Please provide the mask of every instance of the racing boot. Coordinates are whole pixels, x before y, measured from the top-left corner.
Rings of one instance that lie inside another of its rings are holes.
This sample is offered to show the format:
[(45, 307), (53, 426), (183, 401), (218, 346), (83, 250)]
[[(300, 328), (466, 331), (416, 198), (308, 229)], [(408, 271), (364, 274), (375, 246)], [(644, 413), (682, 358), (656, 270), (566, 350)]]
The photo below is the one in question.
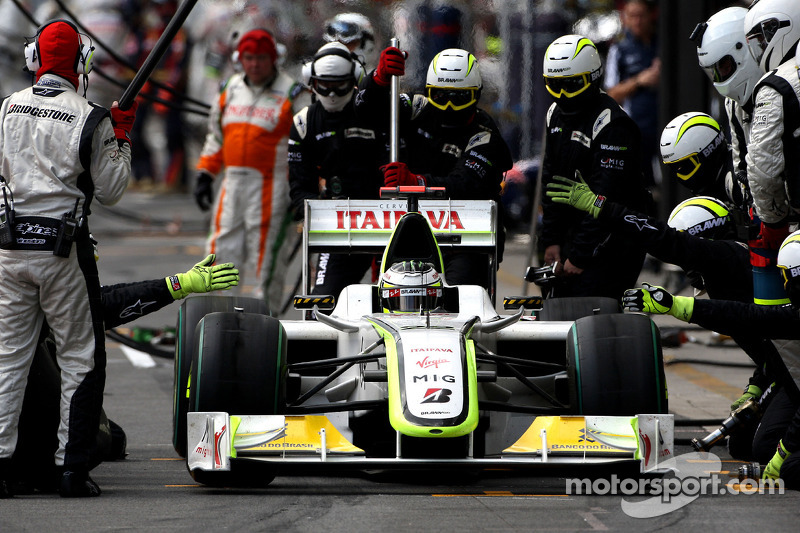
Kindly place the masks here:
[(14, 494), (12, 487), (11, 472), (12, 474), (11, 465), (11, 459), (0, 459), (0, 499), (5, 499), (12, 498)]
[(91, 479), (86, 471), (69, 470), (65, 470), (62, 476), (59, 491), (61, 497), (96, 497), (101, 495), (100, 487)]

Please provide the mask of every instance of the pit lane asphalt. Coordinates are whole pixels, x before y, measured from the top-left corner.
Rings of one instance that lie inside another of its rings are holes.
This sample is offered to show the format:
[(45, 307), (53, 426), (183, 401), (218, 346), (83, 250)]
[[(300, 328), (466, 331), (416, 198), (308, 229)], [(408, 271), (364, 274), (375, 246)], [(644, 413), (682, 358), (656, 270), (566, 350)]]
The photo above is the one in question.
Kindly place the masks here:
[[(101, 498), (88, 500), (66, 500), (51, 494), (36, 494), (0, 501), (0, 530), (4, 533), (54, 531), (64, 532), (125, 531), (367, 531), (515, 531), (660, 530), (748, 531), (767, 525), (774, 531), (795, 530), (800, 494), (791, 492), (781, 495), (700, 495), (693, 503), (657, 518), (633, 519), (621, 510), (622, 495), (567, 495), (564, 473), (512, 475), (504, 471), (478, 479), (441, 478), (428, 474), (385, 476), (279, 476), (266, 490), (210, 489), (195, 484), (171, 446), (172, 361), (155, 358), (152, 366), (134, 366), (116, 343), (109, 342), (105, 407), (109, 417), (121, 424), (128, 434), (128, 458), (98, 466), (91, 474), (104, 490)], [(208, 222), (188, 195), (161, 195), (128, 192), (114, 212), (96, 207), (91, 226), (99, 242), (101, 279), (107, 284), (161, 277), (186, 270), (203, 257), (204, 232)], [(676, 362), (667, 366), (670, 408), (677, 418), (722, 418), (747, 381), (751, 369)], [(663, 349), (667, 361), (748, 361), (744, 354), (730, 344), (707, 346), (711, 333), (693, 328), (686, 333), (697, 341)], [(499, 276), (498, 295), (520, 295), (528, 245), (522, 239), (510, 240)], [(137, 321), (134, 326), (158, 328), (174, 324), (178, 305), (174, 304)], [(678, 428), (675, 436), (685, 442), (714, 428)], [(655, 317), (656, 323), (664, 329), (682, 325), (671, 317)], [(664, 273), (645, 271), (640, 280), (664, 282)], [(721, 471), (736, 471), (738, 462), (724, 461)], [(689, 453), (689, 445), (676, 445), (676, 454)], [(713, 449), (724, 460), (729, 457), (724, 449)]]

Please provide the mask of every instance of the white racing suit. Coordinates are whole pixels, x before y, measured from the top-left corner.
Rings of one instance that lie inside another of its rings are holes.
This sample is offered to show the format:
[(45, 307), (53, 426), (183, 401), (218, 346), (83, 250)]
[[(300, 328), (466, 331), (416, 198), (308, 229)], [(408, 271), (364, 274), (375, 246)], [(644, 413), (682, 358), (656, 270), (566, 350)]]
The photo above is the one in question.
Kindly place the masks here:
[(93, 198), (107, 205), (117, 202), (127, 187), (130, 174), (130, 147), (115, 138), (108, 110), (89, 102), (77, 94), (73, 86), (57, 76), (44, 74), (36, 85), (11, 95), (3, 101), (0, 111), (0, 171), (13, 195), (16, 218), (14, 241), (0, 251), (0, 403), (0, 459), (12, 457), (18, 438), (18, 424), (28, 373), (45, 317), (54, 333), (58, 363), (61, 370), (60, 422), (55, 463), (71, 470), (87, 469), (90, 448), (95, 442), (105, 380), (104, 331), (98, 275), (87, 221), (83, 220), (67, 258), (53, 253), (62, 214), (75, 211), (75, 219), (87, 215)]
[(795, 202), (795, 208), (800, 207), (800, 197), (792, 198), (792, 194), (787, 192), (787, 186), (791, 187), (791, 183), (787, 182), (787, 178), (798, 173), (794, 167), (793, 159), (800, 156), (797, 152), (797, 137), (793, 134), (800, 125), (800, 117), (797, 117), (798, 97), (800, 93), (800, 83), (794, 61), (789, 61), (761, 79), (755, 89), (755, 101), (752, 124), (746, 158), (748, 179), (757, 213), (763, 222), (773, 224), (783, 221), (791, 212), (790, 202)]
[(209, 129), (197, 168), (216, 176), (225, 167), (224, 179), (218, 192), (212, 212), (211, 232), (206, 250), (234, 263), (248, 275), (255, 275), (257, 291), (261, 290), (269, 308), (274, 311), (280, 308), (286, 268), (286, 257), (290, 250), (285, 241), (297, 237), (290, 233), (292, 215), (289, 208), (288, 141), (293, 115), (308, 104), (308, 98), (298, 98), (303, 87), (279, 71), (275, 80), (267, 86), (253, 87), (247, 84), (243, 74), (235, 74), (226, 84), (213, 106), (209, 120)]

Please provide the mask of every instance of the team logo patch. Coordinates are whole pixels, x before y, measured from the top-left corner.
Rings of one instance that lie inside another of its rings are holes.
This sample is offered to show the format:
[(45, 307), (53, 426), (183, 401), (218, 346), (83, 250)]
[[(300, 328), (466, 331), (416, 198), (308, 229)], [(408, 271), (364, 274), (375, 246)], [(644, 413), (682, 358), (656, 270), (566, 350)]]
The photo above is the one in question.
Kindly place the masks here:
[(583, 133), (579, 131), (573, 131), (571, 135), (571, 140), (579, 142), (587, 147), (591, 147), (591, 140), (588, 136)]

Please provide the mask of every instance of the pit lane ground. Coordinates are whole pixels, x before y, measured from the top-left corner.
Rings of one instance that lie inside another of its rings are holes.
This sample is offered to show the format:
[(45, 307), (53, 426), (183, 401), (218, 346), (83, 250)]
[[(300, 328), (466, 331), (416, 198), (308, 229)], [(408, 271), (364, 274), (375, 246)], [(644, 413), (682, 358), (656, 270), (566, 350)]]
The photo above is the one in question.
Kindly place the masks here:
[[(265, 490), (209, 489), (195, 484), (171, 446), (172, 361), (159, 358), (128, 358), (118, 344), (109, 341), (108, 379), (105, 397), (106, 412), (128, 432), (128, 458), (101, 465), (91, 473), (104, 491), (101, 499), (65, 500), (50, 494), (25, 495), (0, 502), (0, 530), (4, 533), (54, 531), (194, 531), (201, 530), (270, 531), (507, 531), (662, 530), (749, 531), (767, 525), (773, 531), (795, 530), (800, 494), (768, 495), (727, 494), (703, 495), (679, 509), (656, 518), (633, 519), (621, 510), (622, 495), (567, 495), (565, 476), (584, 478), (584, 472), (552, 472), (521, 475), (497, 471), (482, 477), (439, 477), (426, 473), (395, 475), (281, 476)], [(92, 227), (100, 243), (100, 278), (107, 284), (159, 277), (186, 270), (202, 257), (206, 222), (190, 196), (128, 193), (112, 211), (96, 207)], [(713, 346), (710, 332), (690, 328), (683, 333), (697, 341), (664, 348), (671, 409), (678, 419), (721, 419), (746, 382), (751, 368), (719, 366), (720, 362), (748, 363), (745, 355), (728, 341)], [(522, 240), (511, 240), (499, 276), (499, 296), (521, 293), (528, 245)], [(174, 324), (178, 305), (174, 304), (131, 325), (158, 328)], [(677, 427), (676, 454), (689, 453), (688, 440), (714, 427)], [(738, 467), (723, 448), (714, 448), (723, 461), (720, 476), (724, 483)], [(682, 325), (671, 317), (654, 317), (664, 331)], [(641, 280), (664, 282), (664, 272), (644, 271)], [(624, 497), (639, 502), (643, 497)]]

